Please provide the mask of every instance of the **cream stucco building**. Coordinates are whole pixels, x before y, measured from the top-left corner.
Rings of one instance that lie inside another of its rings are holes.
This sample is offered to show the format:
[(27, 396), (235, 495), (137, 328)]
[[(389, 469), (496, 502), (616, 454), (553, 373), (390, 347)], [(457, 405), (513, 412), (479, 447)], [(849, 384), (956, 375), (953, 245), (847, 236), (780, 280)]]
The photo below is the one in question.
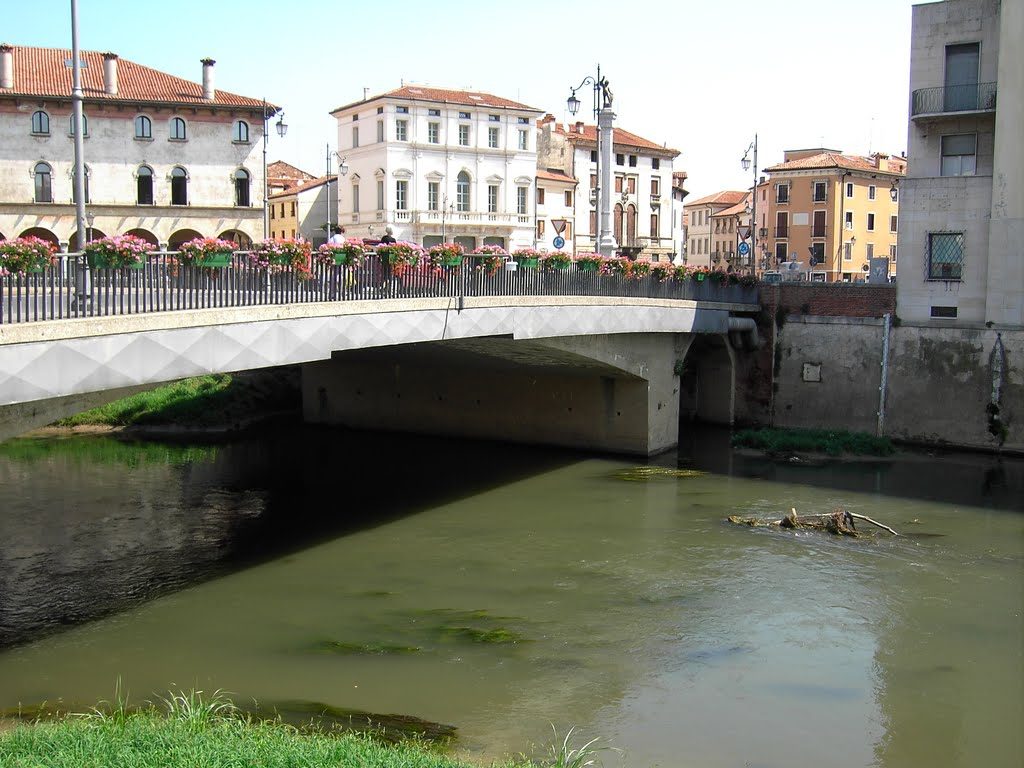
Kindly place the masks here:
[[(203, 59), (200, 83), (184, 80), (104, 52), (81, 52), (82, 64), (86, 203), (93, 237), (133, 232), (151, 242), (172, 247), (195, 236), (222, 236), (245, 242), (263, 236), (263, 188), (262, 143), (265, 115), (275, 114), (278, 107), (214, 88), (214, 60)], [(75, 205), (73, 197), (74, 145), (72, 121), (70, 50), (25, 47), (0, 44), (0, 238), (35, 235), (72, 249), (77, 247)]]
[(951, 0), (914, 6), (912, 17), (910, 95), (910, 124), (908, 132), (909, 173), (901, 191), (900, 264), (898, 287), (899, 314), (902, 319), (942, 324), (1024, 326), (1024, 165), (1022, 151), (1024, 130), (1024, 0)]

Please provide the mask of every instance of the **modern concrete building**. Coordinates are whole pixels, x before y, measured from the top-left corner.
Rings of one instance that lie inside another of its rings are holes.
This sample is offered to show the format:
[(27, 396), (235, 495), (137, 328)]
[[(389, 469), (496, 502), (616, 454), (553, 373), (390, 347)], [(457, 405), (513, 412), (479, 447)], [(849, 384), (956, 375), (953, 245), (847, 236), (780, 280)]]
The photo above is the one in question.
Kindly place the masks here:
[(331, 223), (336, 224), (334, 211), (330, 210), (337, 199), (337, 177), (333, 175), (300, 183), (269, 197), (269, 215), (270, 237), (275, 239), (300, 238), (307, 240), (316, 245), (324, 244), (329, 236), (327, 223), (329, 209)]
[(1024, 69), (1024, 0), (948, 0), (913, 6), (911, 48), (909, 152), (910, 170), (901, 192), (899, 312), (901, 319), (968, 326), (986, 323), (1019, 328), (1024, 325)]
[(725, 190), (688, 202), (685, 207), (685, 214), (688, 220), (687, 236), (688, 234), (687, 264), (696, 267), (715, 267), (713, 260), (714, 246), (714, 214), (720, 212), (738, 204), (744, 199), (747, 193), (733, 190)]
[(330, 113), (337, 120), (339, 152), (351, 170), (341, 187), (338, 219), (352, 237), (379, 238), (390, 225), (396, 238), (428, 246), (452, 239), (470, 249), (483, 244), (497, 244), (509, 248), (534, 246), (536, 234), (535, 205), (537, 154), (535, 121), (540, 110), (492, 94), (408, 85), (377, 96), (337, 108)]
[(822, 282), (859, 282), (867, 279), (872, 259), (886, 259), (882, 281), (896, 272), (900, 186), (907, 167), (907, 159), (879, 153), (868, 156), (856, 156), (825, 148), (786, 150), (782, 163), (763, 169), (768, 176), (767, 183), (759, 186), (757, 209), (759, 244), (768, 248), (768, 259), (776, 269), (782, 263), (799, 265), (786, 271), (789, 275)]
[[(214, 60), (203, 59), (201, 83), (189, 81), (119, 58), (115, 53), (81, 52), (84, 124), (85, 195), (93, 237), (130, 233), (169, 247), (196, 236), (221, 236), (245, 243), (263, 236), (263, 188), (262, 143), (266, 117), (279, 111), (276, 106), (214, 88)], [(73, 249), (77, 246), (73, 180), (75, 163), (71, 97), (72, 89), (71, 51), (62, 49), (34, 48), (0, 44), (0, 239), (32, 234)]]
[(577, 180), (559, 170), (538, 169), (536, 176), (537, 191), (536, 206), (536, 221), (537, 231), (535, 249), (540, 250), (560, 250), (570, 253), (576, 253), (575, 244), (576, 222), (575, 216)]
[[(615, 127), (612, 146), (612, 232), (620, 252), (648, 257), (652, 260), (671, 260), (674, 256), (672, 210), (673, 160), (679, 155), (678, 151)], [(538, 142), (538, 166), (547, 169), (557, 169), (579, 181), (575, 202), (575, 215), (578, 226), (574, 237), (577, 251), (597, 251), (597, 127), (579, 122), (567, 126), (559, 123), (549, 114), (541, 118)]]

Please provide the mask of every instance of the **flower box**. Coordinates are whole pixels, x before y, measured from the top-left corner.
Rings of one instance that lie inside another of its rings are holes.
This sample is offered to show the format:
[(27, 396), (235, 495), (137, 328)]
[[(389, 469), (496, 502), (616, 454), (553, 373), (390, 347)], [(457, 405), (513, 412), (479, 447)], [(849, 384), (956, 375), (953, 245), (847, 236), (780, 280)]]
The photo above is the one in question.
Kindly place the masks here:
[(516, 260), (520, 267), (528, 269), (536, 269), (539, 265), (539, 257), (524, 257), (516, 259)]
[(428, 251), (428, 255), (431, 262), (436, 265), (446, 267), (451, 267), (460, 266), (462, 262), (464, 251), (463, 245), (457, 243), (443, 243), (431, 247)]
[(53, 267), (56, 263), (56, 247), (49, 242), (33, 236), (27, 236), (12, 240), (0, 241), (0, 273), (14, 274), (41, 273), (45, 267)]
[(137, 270), (143, 269), (145, 265), (145, 261), (132, 261), (125, 263), (115, 256), (107, 254), (93, 253), (88, 253), (87, 258), (89, 267), (93, 269), (114, 269), (125, 268)]
[(580, 271), (587, 272), (597, 272), (599, 267), (597, 263), (590, 261), (586, 261), (584, 262), (579, 262), (577, 265)]
[(83, 249), (90, 267), (96, 269), (142, 269), (145, 265), (149, 254), (156, 249), (155, 245), (137, 236), (126, 234), (106, 237), (86, 243)]
[(179, 260), (182, 264), (211, 268), (222, 268), (231, 264), (233, 252), (237, 246), (233, 241), (227, 241), (214, 238), (196, 238), (179, 245)]
[(214, 268), (224, 268), (230, 265), (234, 254), (231, 250), (226, 252), (212, 252), (196, 258), (194, 263), (196, 266)]
[(448, 255), (450, 256), (445, 256), (440, 259), (440, 265), (447, 267), (454, 267), (462, 265), (463, 257), (460, 255)]

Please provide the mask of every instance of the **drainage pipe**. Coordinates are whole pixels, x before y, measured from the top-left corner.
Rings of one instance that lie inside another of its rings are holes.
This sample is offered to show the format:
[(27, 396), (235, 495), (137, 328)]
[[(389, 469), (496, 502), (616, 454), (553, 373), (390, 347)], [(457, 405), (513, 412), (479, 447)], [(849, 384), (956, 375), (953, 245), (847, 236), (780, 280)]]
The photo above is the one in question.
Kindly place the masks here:
[(732, 347), (751, 351), (759, 348), (761, 343), (756, 324), (753, 318), (745, 317), (728, 317), (728, 333)]

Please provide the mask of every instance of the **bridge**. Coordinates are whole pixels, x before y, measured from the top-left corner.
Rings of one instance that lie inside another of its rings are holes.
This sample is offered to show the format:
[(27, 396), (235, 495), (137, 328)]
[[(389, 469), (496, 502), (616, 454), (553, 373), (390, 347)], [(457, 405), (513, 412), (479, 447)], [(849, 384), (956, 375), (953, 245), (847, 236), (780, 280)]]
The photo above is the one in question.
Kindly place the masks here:
[(307, 280), (285, 268), (272, 273), (251, 267), (242, 253), (223, 271), (180, 265), (171, 253), (157, 253), (140, 269), (85, 270), (79, 254), (60, 255), (57, 265), (35, 274), (0, 277), (0, 440), (126, 394), (185, 377), (286, 365), (302, 365), (303, 417), (309, 422), (554, 444), (647, 455), (675, 446), (681, 414), (726, 423), (732, 422), (735, 356), (756, 340), (757, 289), (709, 276), (701, 280), (671, 272), (637, 278), (577, 270), (481, 269), (468, 262), (454, 268), (418, 268), (385, 275), (374, 257), (357, 267), (315, 264)]

